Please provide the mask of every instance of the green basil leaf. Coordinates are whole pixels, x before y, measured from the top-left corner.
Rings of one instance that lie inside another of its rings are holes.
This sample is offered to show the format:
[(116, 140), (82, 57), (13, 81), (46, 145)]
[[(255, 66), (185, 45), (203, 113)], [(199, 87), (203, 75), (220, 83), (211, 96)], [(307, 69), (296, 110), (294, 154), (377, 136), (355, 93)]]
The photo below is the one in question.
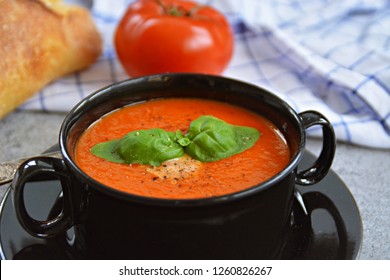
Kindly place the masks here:
[(94, 146), (90, 151), (92, 154), (96, 156), (112, 162), (119, 163), (125, 163), (125, 162), (122, 158), (117, 152), (117, 148), (120, 141), (120, 139), (116, 139), (109, 141), (100, 143)]
[(164, 161), (183, 156), (185, 152), (195, 159), (204, 162), (211, 162), (220, 160), (242, 152), (253, 146), (259, 138), (260, 134), (256, 129), (249, 127), (232, 125), (212, 116), (202, 116), (191, 123), (188, 133), (184, 136), (180, 130), (173, 132), (168, 132), (162, 129), (157, 128), (146, 130), (139, 130), (128, 133), (122, 138), (100, 143), (94, 146), (90, 151), (94, 155), (112, 162), (121, 163), (135, 163), (147, 165), (159, 166)]
[(183, 136), (182, 132), (179, 130), (177, 130), (175, 135), (177, 139), (177, 141), (180, 145), (184, 147), (189, 145), (191, 142), (188, 138)]
[(133, 131), (124, 136), (120, 141), (118, 145), (117, 151), (121, 158), (127, 163), (137, 163), (147, 165), (159, 166), (163, 162), (167, 160), (180, 157), (184, 154), (184, 150), (182, 146), (176, 142), (176, 137), (174, 132), (168, 132), (159, 128), (154, 129)]
[(232, 125), (212, 116), (202, 116), (192, 122), (186, 137), (191, 140), (191, 143), (185, 147), (185, 152), (193, 158), (203, 162), (211, 162), (220, 160), (242, 152), (252, 147), (260, 137), (260, 133), (256, 129), (249, 127)]

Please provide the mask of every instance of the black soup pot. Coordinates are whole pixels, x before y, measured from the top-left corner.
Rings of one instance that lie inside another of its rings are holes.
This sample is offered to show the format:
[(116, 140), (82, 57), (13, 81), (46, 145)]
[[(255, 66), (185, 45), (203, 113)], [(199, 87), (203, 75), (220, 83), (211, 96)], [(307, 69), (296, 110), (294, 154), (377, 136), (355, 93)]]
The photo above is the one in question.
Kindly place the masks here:
[[(64, 121), (60, 133), (59, 144), (63, 159), (40, 157), (29, 160), (19, 169), (13, 183), (15, 207), (20, 224), (31, 234), (43, 238), (51, 238), (62, 234), (70, 228), (74, 228), (79, 258), (96, 259), (284, 259), (283, 253), (291, 227), (297, 222), (293, 214), (295, 184), (310, 185), (320, 181), (329, 170), (335, 153), (335, 138), (331, 124), (320, 113), (312, 111), (297, 113), (285, 102), (267, 90), (239, 81), (217, 76), (190, 74), (165, 74), (132, 79), (111, 85), (90, 95), (73, 108)], [(73, 158), (76, 143), (81, 134), (93, 123), (104, 115), (123, 106), (152, 99), (172, 97), (213, 99), (243, 107), (266, 117), (279, 128), (288, 142), (291, 152), (291, 159), (288, 165), (279, 173), (265, 182), (239, 192), (212, 198), (179, 200), (143, 197), (121, 192), (99, 183), (80, 170)], [(63, 194), (63, 205), (61, 211), (44, 221), (36, 221), (28, 213), (24, 204), (23, 191), (25, 184), (31, 177), (43, 173), (49, 173), (61, 181)], [(306, 129), (314, 125), (321, 125), (323, 133), (323, 148), (316, 162), (306, 170), (299, 171), (297, 167), (305, 150)]]

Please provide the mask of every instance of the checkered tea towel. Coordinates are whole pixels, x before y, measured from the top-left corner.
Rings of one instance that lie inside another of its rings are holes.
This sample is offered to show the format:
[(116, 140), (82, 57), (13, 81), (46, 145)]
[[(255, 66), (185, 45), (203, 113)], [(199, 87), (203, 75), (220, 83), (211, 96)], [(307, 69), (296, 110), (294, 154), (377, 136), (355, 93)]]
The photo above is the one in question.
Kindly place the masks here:
[[(390, 2), (384, 0), (215, 0), (199, 0), (199, 4), (208, 4), (223, 12), (227, 17), (235, 32), (235, 50), (233, 59), (223, 75), (258, 85), (270, 90), (290, 104), (298, 113), (307, 110), (316, 110), (324, 114), (332, 123), (339, 141), (377, 148), (390, 148)], [(116, 27), (127, 6), (134, 1), (118, 0), (114, 1), (94, 0), (91, 11), (104, 39), (104, 51), (99, 60), (87, 70), (75, 73), (57, 80), (46, 87), (20, 107), (25, 110), (68, 111), (82, 98), (107, 85), (128, 78), (117, 59), (113, 43), (113, 35)], [(309, 135), (318, 136), (322, 133), (318, 127), (309, 130)]]

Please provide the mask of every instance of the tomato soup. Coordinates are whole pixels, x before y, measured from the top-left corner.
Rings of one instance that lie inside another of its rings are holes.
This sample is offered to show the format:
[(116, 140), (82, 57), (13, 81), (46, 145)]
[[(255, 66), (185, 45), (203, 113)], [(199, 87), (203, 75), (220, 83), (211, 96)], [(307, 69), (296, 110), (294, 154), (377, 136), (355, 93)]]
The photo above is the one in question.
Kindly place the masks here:
[[(75, 155), (75, 160), (78, 166), (88, 175), (103, 184), (124, 192), (142, 196), (171, 199), (181, 199), (204, 198), (223, 195), (240, 191), (258, 185), (276, 174), (286, 167), (290, 159), (290, 150), (281, 132), (270, 121), (259, 115), (240, 107), (217, 101), (203, 99), (181, 98), (168, 98), (148, 101), (127, 106), (107, 114), (97, 121), (82, 134), (76, 146)], [(120, 138), (132, 131), (144, 129), (161, 128), (167, 131), (175, 131), (179, 129), (184, 132), (188, 129), (192, 121), (203, 115), (211, 115), (230, 124), (256, 128), (261, 134), (255, 145), (241, 153), (213, 162), (200, 162), (185, 155), (178, 159), (174, 159), (164, 162), (159, 166), (152, 166), (137, 164), (114, 163), (95, 156), (90, 151), (93, 146), (102, 142)]]

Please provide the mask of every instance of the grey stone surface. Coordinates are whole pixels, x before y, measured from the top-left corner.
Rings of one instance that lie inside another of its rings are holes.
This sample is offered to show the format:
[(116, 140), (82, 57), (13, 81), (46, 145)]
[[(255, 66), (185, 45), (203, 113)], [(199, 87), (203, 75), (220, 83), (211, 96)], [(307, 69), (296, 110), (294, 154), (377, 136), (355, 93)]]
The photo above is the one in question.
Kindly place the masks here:
[[(347, 186), (355, 199), (360, 211), (363, 223), (363, 242), (359, 258), (362, 259), (390, 259), (390, 159), (390, 150), (371, 149), (338, 143), (335, 157), (332, 168)], [(317, 140), (309, 139), (307, 149), (316, 153), (320, 150), (322, 143)]]
[[(337, 147), (336, 156), (332, 168), (347, 185), (359, 206), (363, 222), (363, 243), (359, 258), (364, 259), (390, 259), (390, 150), (382, 150), (372, 149), (339, 143)], [(61, 124), (65, 116), (64, 114), (50, 114), (38, 112), (15, 112), (0, 121), (0, 162), (41, 153), (58, 141), (58, 135)], [(321, 141), (314, 139), (308, 139), (307, 149), (317, 155), (321, 147)], [(4, 186), (0, 188), (0, 198), (4, 196), (5, 188)]]

